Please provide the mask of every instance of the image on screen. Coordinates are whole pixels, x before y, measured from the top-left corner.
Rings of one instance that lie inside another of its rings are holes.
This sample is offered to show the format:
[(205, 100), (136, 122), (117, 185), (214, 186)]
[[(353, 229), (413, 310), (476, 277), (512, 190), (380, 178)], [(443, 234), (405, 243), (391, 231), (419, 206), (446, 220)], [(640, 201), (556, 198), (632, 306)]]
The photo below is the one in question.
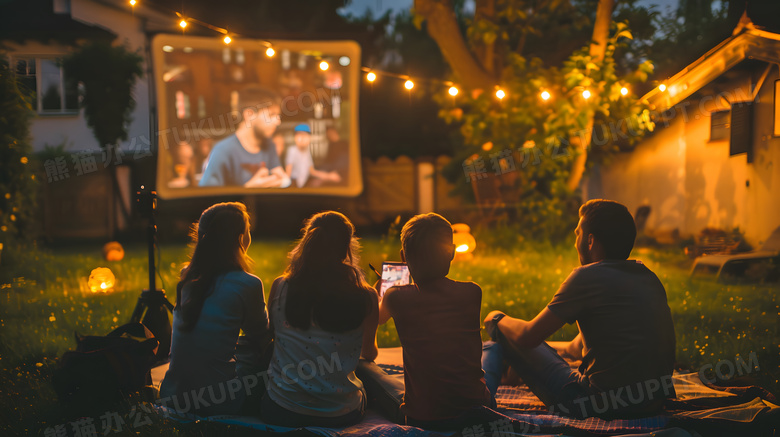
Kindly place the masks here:
[(407, 265), (403, 263), (386, 263), (388, 262), (382, 264), (382, 280), (380, 290), (380, 298), (382, 298), (387, 290), (392, 287), (410, 284), (411, 278), (409, 270)]
[(266, 41), (235, 38), (228, 46), (219, 38), (159, 35), (153, 39), (152, 47), (157, 103), (157, 137), (158, 143), (157, 192), (164, 198), (224, 195), (264, 194), (315, 194), (356, 197), (362, 191), (357, 118), (360, 69), (360, 47), (352, 41)]

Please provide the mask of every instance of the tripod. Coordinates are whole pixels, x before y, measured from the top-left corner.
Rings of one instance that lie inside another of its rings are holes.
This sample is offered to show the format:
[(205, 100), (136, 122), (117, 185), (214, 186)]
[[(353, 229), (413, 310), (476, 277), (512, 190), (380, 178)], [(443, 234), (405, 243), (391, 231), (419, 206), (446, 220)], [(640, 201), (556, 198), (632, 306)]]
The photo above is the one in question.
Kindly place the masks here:
[(173, 305), (167, 299), (164, 290), (156, 288), (156, 282), (155, 277), (156, 273), (154, 248), (156, 244), (157, 228), (155, 220), (157, 197), (156, 191), (147, 190), (142, 185), (140, 190), (136, 194), (136, 201), (142, 215), (148, 219), (147, 234), (148, 258), (149, 288), (142, 291), (131, 317), (131, 322), (141, 323), (151, 331), (159, 342), (156, 358), (158, 362), (167, 361), (170, 350), (172, 331), (171, 320), (169, 316), (173, 309)]

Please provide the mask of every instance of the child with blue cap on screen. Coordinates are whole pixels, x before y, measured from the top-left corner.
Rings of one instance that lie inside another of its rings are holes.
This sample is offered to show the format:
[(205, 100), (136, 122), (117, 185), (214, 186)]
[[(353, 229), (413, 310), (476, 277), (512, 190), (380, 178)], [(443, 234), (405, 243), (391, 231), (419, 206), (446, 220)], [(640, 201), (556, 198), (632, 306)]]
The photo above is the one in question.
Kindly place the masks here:
[(304, 122), (295, 126), (294, 133), (295, 146), (288, 148), (285, 163), (285, 170), (294, 182), (297, 187), (302, 187), (306, 185), (310, 176), (324, 182), (332, 182), (337, 183), (342, 180), (338, 173), (334, 171), (330, 172), (321, 171), (314, 168), (313, 160), (310, 152), (311, 132), (310, 126)]

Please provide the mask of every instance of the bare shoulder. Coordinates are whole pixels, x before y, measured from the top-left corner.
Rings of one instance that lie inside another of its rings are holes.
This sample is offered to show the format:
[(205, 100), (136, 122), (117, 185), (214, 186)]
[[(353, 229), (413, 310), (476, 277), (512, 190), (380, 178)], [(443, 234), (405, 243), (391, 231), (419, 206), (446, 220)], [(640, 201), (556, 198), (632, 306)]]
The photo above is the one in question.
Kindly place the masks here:
[(481, 296), (482, 294), (482, 289), (477, 283), (469, 281), (462, 281), (450, 280), (451, 282), (450, 287), (452, 290), (466, 294), (471, 294)]

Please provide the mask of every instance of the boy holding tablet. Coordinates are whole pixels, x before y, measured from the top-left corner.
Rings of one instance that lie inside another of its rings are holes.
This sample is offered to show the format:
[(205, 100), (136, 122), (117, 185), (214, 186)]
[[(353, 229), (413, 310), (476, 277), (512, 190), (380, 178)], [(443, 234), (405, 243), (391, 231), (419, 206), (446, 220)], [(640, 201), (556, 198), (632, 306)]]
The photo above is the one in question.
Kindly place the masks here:
[(494, 401), (486, 385), (481, 364), (482, 349), (480, 315), (482, 290), (476, 283), (450, 280), (447, 276), (454, 253), (452, 225), (439, 214), (430, 213), (415, 216), (406, 223), (401, 232), (401, 257), (408, 265), (414, 284), (389, 288), (380, 303), (379, 324), (385, 323), (390, 318), (394, 319), (403, 350), (405, 391), (400, 412), (406, 416), (407, 424), (429, 429), (457, 429), (460, 425), (457, 420), (459, 415), (475, 406), (491, 406)]

